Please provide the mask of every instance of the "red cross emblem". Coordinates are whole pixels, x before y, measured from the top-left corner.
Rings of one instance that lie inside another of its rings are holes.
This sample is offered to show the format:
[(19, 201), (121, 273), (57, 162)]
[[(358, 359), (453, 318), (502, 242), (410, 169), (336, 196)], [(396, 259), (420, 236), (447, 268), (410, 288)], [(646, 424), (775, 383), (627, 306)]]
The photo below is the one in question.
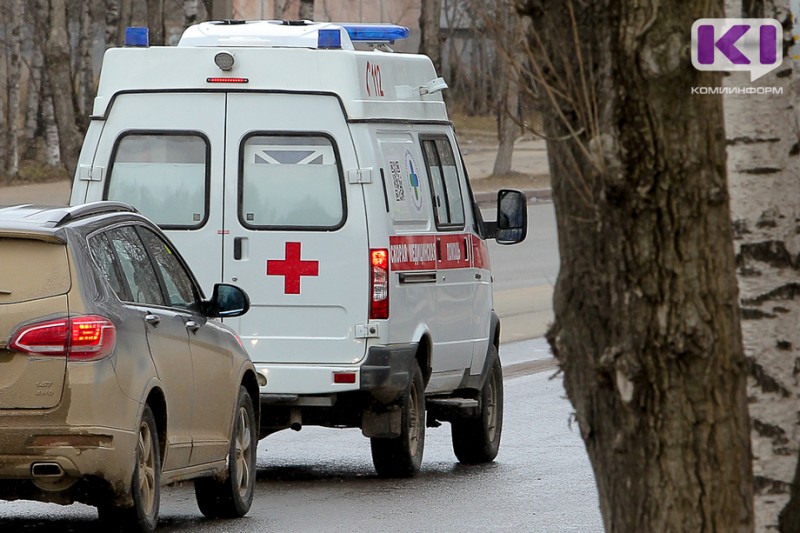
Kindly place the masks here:
[(266, 274), (269, 276), (273, 275), (284, 276), (284, 294), (300, 294), (300, 284), (301, 276), (319, 276), (319, 261), (307, 261), (301, 260), (301, 242), (285, 242), (285, 259), (281, 260), (267, 260), (267, 269)]

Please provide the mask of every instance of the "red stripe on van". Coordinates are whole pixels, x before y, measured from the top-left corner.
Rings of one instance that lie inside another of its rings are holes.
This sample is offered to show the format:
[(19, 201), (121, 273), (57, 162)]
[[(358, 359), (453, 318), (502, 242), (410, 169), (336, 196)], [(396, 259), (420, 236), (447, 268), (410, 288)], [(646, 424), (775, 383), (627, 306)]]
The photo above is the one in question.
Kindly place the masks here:
[(426, 270), (435, 270), (437, 263), (436, 237), (433, 235), (409, 235), (405, 236), (391, 236), (389, 250), (390, 270), (395, 271)]
[(473, 263), (474, 268), (490, 270), (490, 265), (488, 248), (486, 241), (474, 235), (469, 235), (472, 243)]
[(445, 269), (470, 268), (470, 254), (469, 235), (465, 234), (449, 234), (437, 237), (438, 241), (438, 249), (439, 259), (437, 265), (437, 269)]

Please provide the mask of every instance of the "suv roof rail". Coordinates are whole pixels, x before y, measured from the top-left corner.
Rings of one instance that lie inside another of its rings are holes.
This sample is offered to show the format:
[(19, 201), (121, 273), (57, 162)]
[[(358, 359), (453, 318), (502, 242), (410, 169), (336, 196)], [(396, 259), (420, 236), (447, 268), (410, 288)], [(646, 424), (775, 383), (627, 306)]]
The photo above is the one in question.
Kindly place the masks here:
[(111, 201), (98, 201), (66, 208), (60, 212), (61, 216), (55, 221), (55, 228), (81, 218), (103, 214), (107, 213), (122, 212), (139, 213), (136, 209), (130, 205), (119, 202)]

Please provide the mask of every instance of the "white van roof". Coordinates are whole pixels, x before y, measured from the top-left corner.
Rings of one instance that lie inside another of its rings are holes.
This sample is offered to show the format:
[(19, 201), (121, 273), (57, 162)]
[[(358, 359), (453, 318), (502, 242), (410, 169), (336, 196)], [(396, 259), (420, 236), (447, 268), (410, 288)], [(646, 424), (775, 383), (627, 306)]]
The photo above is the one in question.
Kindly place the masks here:
[[(120, 93), (170, 91), (278, 91), (336, 95), (341, 101), (348, 120), (372, 120), (449, 121), (440, 91), (447, 86), (436, 74), (430, 59), (424, 55), (387, 52), (380, 50), (360, 51), (354, 49), (353, 39), (372, 42), (389, 42), (408, 30), (399, 26), (334, 23), (256, 21), (245, 22), (203, 22), (186, 29), (177, 47), (135, 47), (113, 48), (106, 51), (93, 116), (104, 117), (113, 98)], [(233, 59), (233, 67), (223, 71), (215, 61), (215, 56), (226, 51)]]

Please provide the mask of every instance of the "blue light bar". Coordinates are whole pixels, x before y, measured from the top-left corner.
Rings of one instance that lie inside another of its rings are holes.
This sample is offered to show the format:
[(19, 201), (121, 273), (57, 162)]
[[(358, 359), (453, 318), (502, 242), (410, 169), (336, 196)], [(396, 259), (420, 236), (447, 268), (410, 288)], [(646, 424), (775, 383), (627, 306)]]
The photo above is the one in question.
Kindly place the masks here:
[(410, 33), (407, 27), (390, 24), (358, 24), (342, 23), (341, 25), (349, 34), (351, 41), (356, 42), (391, 43), (397, 40), (407, 39)]
[(127, 27), (125, 31), (125, 46), (142, 47), (149, 47), (149, 35), (148, 28), (144, 27)]
[(317, 48), (322, 49), (342, 49), (341, 40), (341, 34), (339, 29), (320, 29), (318, 32), (318, 41)]

